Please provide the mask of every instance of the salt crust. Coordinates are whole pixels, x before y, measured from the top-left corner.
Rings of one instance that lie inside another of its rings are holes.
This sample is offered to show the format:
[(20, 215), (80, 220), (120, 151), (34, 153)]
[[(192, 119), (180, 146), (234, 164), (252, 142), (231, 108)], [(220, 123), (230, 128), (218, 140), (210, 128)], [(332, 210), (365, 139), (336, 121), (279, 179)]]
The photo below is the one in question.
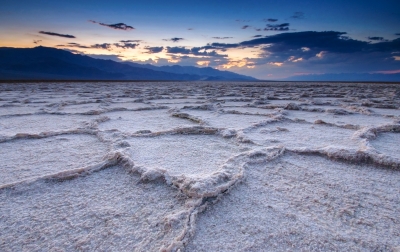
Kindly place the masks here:
[(398, 138), (400, 129), (398, 112), (400, 102), (396, 85), (378, 84), (250, 83), (123, 83), (0, 84), (0, 156), (5, 162), (1, 165), (0, 208), (0, 249), (4, 251), (35, 250), (204, 251), (363, 250), (395, 250), (399, 245), (399, 171), (400, 166)]

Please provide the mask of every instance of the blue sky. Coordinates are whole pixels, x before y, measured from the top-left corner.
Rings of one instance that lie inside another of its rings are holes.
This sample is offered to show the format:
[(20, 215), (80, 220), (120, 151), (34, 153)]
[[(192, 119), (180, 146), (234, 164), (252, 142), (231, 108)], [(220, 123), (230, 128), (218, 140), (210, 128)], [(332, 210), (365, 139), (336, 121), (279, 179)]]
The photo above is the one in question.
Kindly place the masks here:
[(159, 65), (182, 65), (207, 66), (253, 76), (262, 79), (278, 79), (295, 75), (333, 73), (375, 73), (393, 73), (400, 72), (400, 1), (396, 0), (373, 1), (369, 0), (303, 1), (284, 0), (278, 1), (158, 1), (105, 1), (101, 0), (93, 1), (77, 0), (67, 1), (23, 0), (17, 1), (3, 0), (0, 4), (0, 46), (19, 47), (49, 46), (89, 55), (94, 57)]

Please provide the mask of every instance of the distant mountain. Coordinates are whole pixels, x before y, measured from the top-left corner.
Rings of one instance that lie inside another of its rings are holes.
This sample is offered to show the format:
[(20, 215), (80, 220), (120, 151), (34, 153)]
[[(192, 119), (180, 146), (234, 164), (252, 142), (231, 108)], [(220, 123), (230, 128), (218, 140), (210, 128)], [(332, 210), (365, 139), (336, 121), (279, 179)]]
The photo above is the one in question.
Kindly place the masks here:
[(204, 67), (182, 66), (178, 65), (168, 66), (156, 66), (149, 64), (141, 64), (130, 62), (123, 62), (126, 64), (136, 67), (141, 67), (154, 70), (156, 71), (160, 71), (178, 74), (198, 75), (203, 77), (203, 79), (209, 79), (211, 76), (211, 79), (219, 79), (240, 80), (244, 81), (247, 80), (252, 81), (257, 80), (255, 78), (227, 71), (222, 71), (209, 67)]
[[(87, 56), (75, 54), (64, 50), (53, 48), (39, 46), (34, 48), (0, 48), (0, 80), (21, 80), (25, 79), (32, 80), (58, 79), (63, 80), (146, 80), (242, 80), (257, 80), (253, 78), (228, 72), (215, 70), (211, 75), (186, 72), (177, 73), (160, 69), (152, 69), (139, 64), (135, 65), (131, 64), (126, 64), (109, 60), (95, 59)], [(193, 68), (192, 72), (196, 71)]]
[(376, 73), (372, 74), (368, 73), (342, 73), (338, 74), (315, 74), (305, 75), (293, 76), (282, 80), (289, 81), (368, 81), (391, 82), (400, 82), (400, 74), (382, 74)]

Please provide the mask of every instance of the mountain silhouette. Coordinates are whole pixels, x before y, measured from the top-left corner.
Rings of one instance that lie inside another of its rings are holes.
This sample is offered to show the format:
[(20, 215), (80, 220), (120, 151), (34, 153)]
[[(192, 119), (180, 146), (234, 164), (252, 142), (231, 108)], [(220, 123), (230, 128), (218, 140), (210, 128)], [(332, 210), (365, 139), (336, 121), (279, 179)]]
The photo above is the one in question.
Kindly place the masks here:
[(247, 76), (241, 75), (226, 71), (221, 71), (211, 68), (201, 69), (203, 68), (174, 66), (170, 67), (159, 67), (130, 63), (115, 62), (111, 60), (95, 59), (87, 56), (76, 54), (60, 49), (39, 46), (34, 48), (12, 48), (4, 47), (0, 48), (0, 80), (84, 80), (176, 80), (187, 81), (204, 80), (249, 81), (257, 79)]

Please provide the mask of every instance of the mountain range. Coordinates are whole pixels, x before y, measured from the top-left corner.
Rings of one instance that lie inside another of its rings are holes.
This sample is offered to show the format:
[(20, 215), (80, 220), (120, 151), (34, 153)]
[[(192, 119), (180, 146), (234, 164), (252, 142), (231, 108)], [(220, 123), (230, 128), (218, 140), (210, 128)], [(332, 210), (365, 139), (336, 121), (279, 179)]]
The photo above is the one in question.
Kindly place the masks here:
[(186, 81), (209, 80), (232, 81), (253, 81), (258, 80), (253, 77), (242, 75), (227, 71), (221, 71), (209, 67), (201, 68), (186, 66), (165, 66), (159, 67), (148, 64), (141, 64), (130, 62), (118, 62), (110, 60), (97, 59), (87, 56), (78, 54), (74, 54), (68, 51), (54, 48), (40, 46), (33, 48), (14, 48), (4, 47), (0, 48), (0, 80), (167, 80)]
[(284, 81), (340, 81), (347, 82), (345, 81), (358, 82), (400, 82), (400, 73), (387, 74), (377, 73), (327, 73), (325, 74), (314, 74), (302, 75), (292, 76), (281, 80)]

